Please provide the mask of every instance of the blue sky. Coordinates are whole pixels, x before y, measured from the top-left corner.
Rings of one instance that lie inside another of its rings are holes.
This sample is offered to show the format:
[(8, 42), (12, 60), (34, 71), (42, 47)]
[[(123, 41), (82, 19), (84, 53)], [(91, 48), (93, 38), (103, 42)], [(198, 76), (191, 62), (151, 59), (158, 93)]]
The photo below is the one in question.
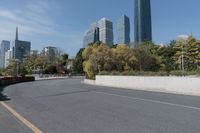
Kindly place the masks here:
[[(90, 24), (98, 20), (103, 17), (106, 17), (111, 20), (114, 24), (114, 33), (116, 30), (116, 21), (118, 17), (124, 14), (130, 17), (131, 23), (131, 38), (133, 42), (134, 32), (133, 34), (134, 26), (133, 20), (134, 14), (134, 0), (0, 0), (0, 40), (13, 40), (15, 36), (15, 29), (18, 24), (19, 30), (19, 39), (23, 40), (27, 40), (32, 42), (32, 49), (40, 50), (46, 46), (54, 46), (58, 47), (63, 51), (69, 53), (70, 56), (74, 56), (77, 52), (82, 46), (83, 36)], [(198, 0), (151, 0), (152, 10), (153, 36), (153, 41), (159, 44), (162, 43), (166, 44), (171, 40), (175, 39), (178, 35), (191, 34), (200, 39), (200, 7), (199, 9), (200, 1)]]

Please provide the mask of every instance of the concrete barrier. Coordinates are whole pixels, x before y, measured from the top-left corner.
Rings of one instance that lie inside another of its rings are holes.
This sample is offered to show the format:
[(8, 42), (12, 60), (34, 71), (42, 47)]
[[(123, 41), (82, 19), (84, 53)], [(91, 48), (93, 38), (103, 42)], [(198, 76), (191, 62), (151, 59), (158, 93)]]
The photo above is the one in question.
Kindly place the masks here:
[(65, 79), (83, 79), (86, 77), (84, 76), (70, 76), (72, 77), (67, 76), (63, 77), (65, 76), (61, 77), (45, 77), (41, 78), (39, 77), (35, 77), (35, 80), (39, 81), (44, 80), (52, 80)]
[(17, 83), (26, 82), (34, 81), (36, 79), (33, 77), (3, 77), (5, 78), (0, 78), (0, 86), (4, 86)]
[(133, 89), (137, 90), (154, 91), (159, 92), (174, 93), (190, 95), (196, 95), (200, 96), (200, 78), (196, 77), (157, 77), (129, 76), (96, 76), (96, 80), (94, 81), (90, 81), (86, 80), (83, 82), (88, 83), (93, 85), (104, 86), (122, 88)]

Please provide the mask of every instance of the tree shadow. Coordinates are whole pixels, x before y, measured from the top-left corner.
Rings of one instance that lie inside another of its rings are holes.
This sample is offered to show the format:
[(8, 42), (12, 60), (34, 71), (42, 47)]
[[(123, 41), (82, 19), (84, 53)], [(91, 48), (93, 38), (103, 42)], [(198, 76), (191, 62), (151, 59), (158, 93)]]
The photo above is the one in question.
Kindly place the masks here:
[(9, 97), (3, 94), (3, 93), (5, 86), (0, 86), (0, 101), (8, 101), (12, 99), (8, 98)]

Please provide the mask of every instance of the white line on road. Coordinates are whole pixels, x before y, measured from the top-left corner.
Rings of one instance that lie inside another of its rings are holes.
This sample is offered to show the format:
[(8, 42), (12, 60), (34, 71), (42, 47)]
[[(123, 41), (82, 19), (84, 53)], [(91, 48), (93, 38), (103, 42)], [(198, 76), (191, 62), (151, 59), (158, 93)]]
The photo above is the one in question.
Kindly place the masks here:
[(94, 93), (107, 95), (112, 96), (124, 98), (126, 98), (139, 101), (149, 102), (153, 103), (166, 105), (171, 106), (179, 107), (184, 108), (196, 110), (200, 111), (200, 108), (198, 107), (196, 107), (184, 105), (172, 103), (160, 101), (149, 99), (145, 99), (136, 97), (132, 97), (123, 95), (116, 94), (103, 92), (93, 91), (92, 92)]

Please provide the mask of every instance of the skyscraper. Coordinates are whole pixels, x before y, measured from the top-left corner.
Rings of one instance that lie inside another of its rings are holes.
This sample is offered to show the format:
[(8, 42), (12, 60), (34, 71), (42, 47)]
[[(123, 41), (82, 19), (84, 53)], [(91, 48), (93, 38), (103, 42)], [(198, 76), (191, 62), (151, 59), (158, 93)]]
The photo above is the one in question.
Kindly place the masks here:
[(104, 43), (108, 45), (110, 47), (112, 47), (113, 43), (113, 23), (109, 20), (105, 18), (101, 18), (103, 19), (99, 20), (98, 24), (99, 30), (99, 40)]
[(5, 68), (5, 54), (10, 48), (10, 42), (9, 41), (3, 40), (0, 45), (0, 68)]
[(135, 23), (134, 25), (135, 29), (133, 30), (135, 30), (134, 35), (135, 33), (135, 43), (138, 43), (148, 41), (152, 41), (152, 32), (151, 15), (151, 5), (150, 0), (135, 0), (135, 21), (134, 19)]
[(99, 28), (97, 27), (97, 23), (93, 23), (93, 25), (92, 23), (89, 29), (90, 30), (87, 30), (84, 37), (83, 46), (84, 48), (87, 47), (88, 44), (97, 42), (98, 40), (99, 42)]
[(5, 53), (5, 63), (4, 67), (7, 68), (9, 66), (10, 62), (10, 61), (12, 58), (12, 50), (11, 49), (9, 50)]
[(117, 38), (118, 44), (130, 44), (130, 22), (129, 18), (125, 15), (124, 15), (120, 17), (117, 22), (117, 36), (118, 36)]
[(31, 46), (31, 42), (18, 40), (18, 28), (16, 28), (16, 37), (13, 43), (12, 52), (13, 52), (12, 56), (14, 56), (11, 58), (19, 60), (21, 62), (23, 62), (23, 59), (30, 54)]

